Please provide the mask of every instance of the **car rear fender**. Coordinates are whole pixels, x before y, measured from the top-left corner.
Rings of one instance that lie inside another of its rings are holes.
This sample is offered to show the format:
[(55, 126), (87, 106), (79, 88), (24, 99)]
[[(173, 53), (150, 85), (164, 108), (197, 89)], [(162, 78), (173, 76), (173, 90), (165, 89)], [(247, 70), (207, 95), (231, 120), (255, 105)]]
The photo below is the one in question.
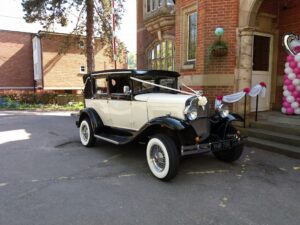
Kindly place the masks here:
[(89, 118), (92, 127), (94, 132), (97, 132), (102, 126), (103, 128), (103, 123), (100, 117), (96, 111), (92, 108), (86, 108), (82, 110), (81, 109), (79, 119), (76, 123), (78, 127), (79, 127), (83, 119), (88, 118)]

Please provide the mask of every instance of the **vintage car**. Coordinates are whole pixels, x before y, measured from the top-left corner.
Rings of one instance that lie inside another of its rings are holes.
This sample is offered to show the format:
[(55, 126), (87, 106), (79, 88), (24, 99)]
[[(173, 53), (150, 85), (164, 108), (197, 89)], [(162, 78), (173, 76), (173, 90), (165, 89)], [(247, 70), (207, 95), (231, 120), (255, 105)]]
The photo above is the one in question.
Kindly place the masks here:
[(221, 105), (211, 116), (207, 99), (202, 94), (187, 87), (191, 92), (177, 89), (179, 76), (181, 76), (176, 72), (151, 70), (110, 70), (95, 72), (83, 76), (84, 86), (85, 108), (80, 111), (79, 119), (75, 122), (79, 128), (80, 139), (82, 144), (87, 147), (93, 146), (98, 139), (118, 145), (123, 145), (131, 142), (140, 143), (146, 143), (146, 156), (149, 168), (153, 175), (160, 180), (170, 180), (177, 174), (180, 158), (184, 156), (201, 153), (212, 152), (218, 159), (228, 162), (238, 160), (243, 151), (243, 139), (238, 131), (232, 125), (232, 121), (240, 121), (244, 120), (237, 114), (230, 114), (227, 106)]

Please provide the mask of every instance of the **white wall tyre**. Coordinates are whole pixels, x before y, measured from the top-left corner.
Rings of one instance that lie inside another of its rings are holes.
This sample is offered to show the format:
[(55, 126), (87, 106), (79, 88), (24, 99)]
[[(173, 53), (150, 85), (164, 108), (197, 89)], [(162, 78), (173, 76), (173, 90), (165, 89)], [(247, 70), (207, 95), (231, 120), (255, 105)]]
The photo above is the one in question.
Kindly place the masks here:
[(156, 178), (161, 180), (166, 181), (170, 180), (176, 176), (178, 170), (179, 162), (179, 153), (174, 141), (168, 136), (163, 134), (159, 134), (152, 137), (149, 141), (147, 145), (146, 155), (147, 157), (147, 161), (149, 168), (152, 173)]
[(95, 144), (96, 140), (94, 136), (94, 133), (91, 126), (90, 122), (88, 118), (84, 119), (83, 119), (80, 125), (79, 129), (80, 139), (83, 146), (87, 147), (91, 147)]

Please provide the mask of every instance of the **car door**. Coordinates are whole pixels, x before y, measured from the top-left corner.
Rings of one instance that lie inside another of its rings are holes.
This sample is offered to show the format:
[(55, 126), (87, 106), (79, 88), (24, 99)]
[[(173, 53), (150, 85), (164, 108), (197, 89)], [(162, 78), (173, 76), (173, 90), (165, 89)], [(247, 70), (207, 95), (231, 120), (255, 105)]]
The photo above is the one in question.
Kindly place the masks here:
[(112, 125), (110, 126), (117, 128), (128, 129), (132, 130), (133, 129), (132, 106), (131, 97), (130, 93), (124, 93), (124, 86), (128, 86), (129, 84), (129, 77), (124, 77), (124, 75), (120, 76), (118, 76), (110, 77), (108, 82), (109, 90), (109, 94), (110, 96), (108, 100), (108, 107)]
[(86, 107), (88, 107), (92, 108), (97, 112), (101, 119), (104, 125), (108, 126), (112, 126), (112, 122), (109, 111), (108, 104), (108, 99), (109, 95), (108, 94), (107, 81), (105, 77), (101, 77), (103, 78), (95, 78), (95, 88), (94, 93), (92, 98), (86, 101)]

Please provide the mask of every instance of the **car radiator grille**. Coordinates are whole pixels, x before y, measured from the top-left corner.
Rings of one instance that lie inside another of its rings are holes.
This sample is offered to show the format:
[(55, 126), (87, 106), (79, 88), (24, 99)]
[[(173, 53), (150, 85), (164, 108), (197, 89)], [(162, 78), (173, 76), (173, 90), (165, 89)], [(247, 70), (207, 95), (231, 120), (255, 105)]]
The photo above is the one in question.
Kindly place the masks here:
[(202, 106), (198, 106), (198, 101), (193, 101), (193, 103), (192, 104), (196, 106), (198, 110), (198, 119), (195, 119), (197, 120), (191, 122), (192, 127), (193, 127), (196, 132), (197, 135), (201, 137), (202, 140), (207, 138), (208, 137), (210, 132), (209, 113), (209, 102), (205, 105), (204, 110)]

